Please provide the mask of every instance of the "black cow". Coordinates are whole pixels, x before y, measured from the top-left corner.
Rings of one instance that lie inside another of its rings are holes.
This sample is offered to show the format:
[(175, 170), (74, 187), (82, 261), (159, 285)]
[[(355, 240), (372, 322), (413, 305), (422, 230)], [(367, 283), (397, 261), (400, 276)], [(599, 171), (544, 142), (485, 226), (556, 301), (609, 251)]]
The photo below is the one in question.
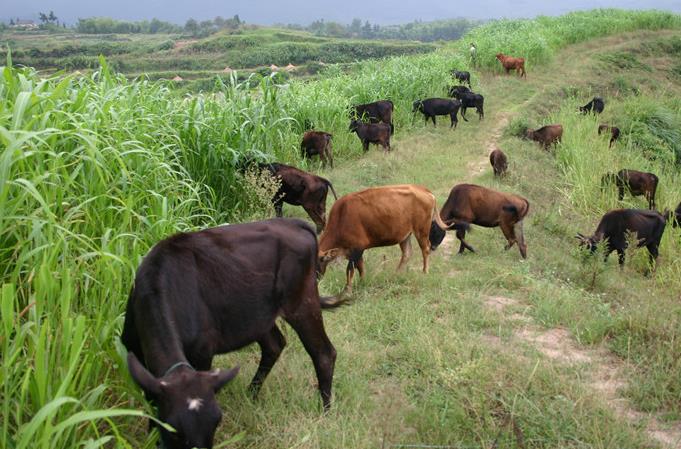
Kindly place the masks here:
[(370, 123), (377, 123), (382, 122), (390, 125), (391, 136), (394, 134), (394, 126), (392, 120), (394, 109), (394, 104), (389, 100), (380, 100), (375, 102), (364, 104), (356, 105), (352, 107), (351, 116), (351, 120), (361, 120), (364, 118), (368, 119)]
[(582, 114), (592, 113), (591, 112), (599, 114), (603, 112), (605, 104), (604, 100), (600, 97), (594, 97), (590, 102), (585, 105), (580, 107), (579, 110)]
[(330, 181), (324, 178), (285, 164), (275, 163), (262, 163), (258, 164), (260, 170), (266, 169), (281, 182), (278, 190), (273, 199), (273, 203), (277, 217), (282, 217), (282, 207), (284, 202), (296, 206), (302, 206), (312, 220), (316, 224), (318, 233), (322, 231), (326, 222), (325, 215), (327, 194), (330, 189), (335, 199), (337, 199), (336, 193)]
[(390, 143), (391, 127), (384, 123), (367, 124), (356, 120), (352, 120), (349, 127), (349, 131), (355, 132), (362, 143), (364, 152), (368, 151), (369, 142), (370, 143), (383, 146), (384, 151), (391, 151)]
[(464, 120), (467, 121), (465, 117), (466, 109), (469, 108), (475, 108), (479, 116), (480, 121), (484, 116), (484, 98), (482, 95), (473, 93), (474, 92), (452, 92), (454, 93), (453, 97), (457, 98), (461, 103), (461, 115)]
[(291, 219), (274, 219), (265, 221), (217, 227), (196, 232), (177, 234), (156, 244), (140, 264), (128, 302), (121, 341), (128, 350), (128, 368), (133, 378), (157, 407), (159, 419), (171, 425), (177, 432), (160, 429), (163, 446), (169, 449), (212, 448), (215, 430), (221, 418), (221, 412), (215, 397), (216, 392), (237, 374), (238, 369), (210, 371), (214, 355), (231, 352), (257, 341), (262, 351), (261, 361), (249, 388), (255, 396), (287, 343), (276, 325), (277, 317), (283, 317), (297, 333), (314, 364), (324, 408), (329, 409), (336, 352), (324, 330), (317, 284), (317, 240), (313, 229), (303, 221)]
[(611, 252), (617, 251), (621, 267), (625, 261), (625, 250), (627, 246), (627, 232), (636, 233), (637, 247), (645, 246), (648, 250), (651, 263), (657, 262), (659, 245), (665, 228), (666, 222), (664, 217), (657, 211), (629, 209), (617, 209), (608, 212), (603, 216), (594, 234), (588, 237), (578, 233), (576, 237), (580, 240), (580, 245), (586, 246), (593, 253), (601, 241), (606, 240), (605, 257), (606, 261)]
[(457, 100), (444, 99), (440, 98), (431, 98), (423, 100), (414, 100), (412, 113), (418, 111), (424, 114), (426, 124), (430, 118), (436, 127), (436, 116), (441, 115), (449, 115), (451, 120), (450, 128), (457, 126), (458, 122), (457, 114), (461, 106), (461, 102)]
[(468, 71), (458, 71), (454, 69), (454, 70), (451, 71), (452, 76), (462, 84), (466, 83), (466, 81), (469, 85), (469, 87), (471, 87), (470, 74)]
[(450, 86), (449, 90), (448, 91), (448, 96), (451, 97), (457, 97), (457, 94), (469, 93), (473, 92), (467, 87), (462, 85), (457, 85), (459, 86)]

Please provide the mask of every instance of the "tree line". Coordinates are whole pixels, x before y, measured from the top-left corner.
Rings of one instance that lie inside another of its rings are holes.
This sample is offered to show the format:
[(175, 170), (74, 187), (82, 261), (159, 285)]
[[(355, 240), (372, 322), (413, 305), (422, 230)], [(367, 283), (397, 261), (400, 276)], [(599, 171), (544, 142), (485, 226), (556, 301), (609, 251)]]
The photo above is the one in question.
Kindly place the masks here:
[(245, 23), (236, 15), (231, 18), (226, 19), (219, 16), (209, 20), (199, 21), (192, 18), (188, 19), (184, 26), (179, 25), (159, 20), (155, 18), (150, 21), (136, 21), (138, 22), (117, 20), (105, 17), (98, 17), (79, 19), (75, 27), (76, 31), (81, 33), (96, 34), (137, 33), (147, 34), (166, 33), (185, 33), (192, 36), (201, 37), (209, 35), (223, 29), (236, 29)]

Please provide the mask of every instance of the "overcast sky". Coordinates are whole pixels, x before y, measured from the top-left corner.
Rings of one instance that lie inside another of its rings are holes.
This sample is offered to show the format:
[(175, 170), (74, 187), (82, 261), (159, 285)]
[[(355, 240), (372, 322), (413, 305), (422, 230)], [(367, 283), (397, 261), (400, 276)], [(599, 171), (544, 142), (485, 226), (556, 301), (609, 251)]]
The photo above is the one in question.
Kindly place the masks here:
[(631, 9), (661, 9), (681, 13), (681, 0), (516, 0), (512, 1), (494, 0), (368, 0), (193, 0), (0, 0), (0, 19), (16, 18), (37, 19), (37, 12), (53, 10), (60, 19), (72, 24), (80, 17), (105, 16), (126, 20), (159, 19), (183, 24), (187, 18), (206, 19), (217, 16), (230, 17), (237, 13), (246, 22), (255, 24), (294, 23), (306, 24), (320, 18), (347, 23), (356, 17), (373, 23), (386, 24), (404, 23), (417, 19), (425, 21), (461, 17), (470, 18), (533, 17), (537, 15), (559, 15), (572, 10), (612, 7)]

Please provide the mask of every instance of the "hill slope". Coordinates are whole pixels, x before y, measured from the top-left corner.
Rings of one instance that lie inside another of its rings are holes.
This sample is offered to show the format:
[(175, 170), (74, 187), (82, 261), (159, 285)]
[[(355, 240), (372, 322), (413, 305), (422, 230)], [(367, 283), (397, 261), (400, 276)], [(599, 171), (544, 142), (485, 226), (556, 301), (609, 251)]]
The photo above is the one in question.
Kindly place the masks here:
[[(396, 247), (366, 252), (367, 279), (357, 287), (350, 305), (324, 314), (326, 325), (339, 354), (335, 385), (336, 403), (330, 416), (320, 418), (315, 411), (311, 366), (294, 333), (288, 332), (289, 347), (256, 403), (243, 405), (247, 374), (225, 393), (224, 405), (238, 404), (238, 415), (226, 418), (225, 436), (246, 429), (242, 447), (406, 447), (410, 444), (451, 445), (455, 447), (491, 447), (497, 437), (500, 447), (607, 447), (612, 448), (679, 447), (681, 409), (678, 402), (681, 346), (681, 243), (678, 229), (666, 229), (660, 265), (655, 277), (645, 277), (644, 252), (630, 254), (624, 271), (617, 270), (614, 256), (606, 265), (586, 258), (576, 249), (575, 232), (593, 232), (601, 214), (617, 204), (611, 193), (600, 194), (600, 173), (622, 167), (648, 169), (661, 173), (660, 204), (671, 208), (681, 201), (679, 169), (660, 160), (642, 158), (634, 133), (629, 133), (612, 149), (595, 132), (600, 120), (620, 124), (637, 108), (666, 105), (679, 117), (678, 100), (658, 101), (657, 97), (678, 98), (681, 86), (669, 67), (675, 56), (662, 48), (673, 48), (681, 37), (678, 32), (637, 32), (588, 42), (562, 51), (549, 66), (534, 69), (525, 80), (488, 73), (474, 79), (474, 89), (486, 95), (486, 120), (461, 122), (455, 132), (443, 125), (397, 136), (392, 154), (385, 156), (374, 150), (360, 161), (346, 163), (326, 173), (340, 194), (374, 185), (412, 182), (430, 186), (441, 205), (455, 183), (472, 182), (525, 195), (532, 205), (525, 229), (530, 258), (523, 262), (515, 249), (503, 252), (504, 240), (499, 230), (476, 228), (468, 240), (479, 253), (455, 256), (458, 243), (451, 234), (433, 257), (430, 276), (420, 274), (420, 256), (414, 254), (408, 274), (394, 273), (399, 251)], [(510, 132), (521, 120), (537, 125), (559, 121), (566, 129), (563, 144), (551, 155), (529, 142), (513, 137)], [(497, 145), (510, 157), (510, 176), (500, 182), (492, 177), (486, 154)], [(599, 118), (578, 116), (575, 109), (596, 94), (606, 97), (606, 112)], [(325, 294), (338, 292), (344, 283), (343, 263), (329, 269), (321, 287)], [(245, 374), (256, 368), (257, 350), (225, 358), (225, 367), (246, 360)], [(612, 54), (639, 61), (641, 68), (612, 70)], [(622, 205), (645, 207), (643, 199), (626, 198)]]

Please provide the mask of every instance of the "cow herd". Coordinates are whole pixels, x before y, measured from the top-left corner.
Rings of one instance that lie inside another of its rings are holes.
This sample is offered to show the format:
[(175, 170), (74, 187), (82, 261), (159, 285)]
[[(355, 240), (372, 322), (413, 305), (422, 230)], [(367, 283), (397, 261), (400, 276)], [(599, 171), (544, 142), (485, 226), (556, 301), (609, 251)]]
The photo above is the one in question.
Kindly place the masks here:
[[(287, 343), (275, 320), (282, 318), (294, 329), (313, 362), (324, 409), (329, 408), (336, 352), (325, 331), (320, 308), (336, 306), (352, 292), (353, 275), (365, 276), (364, 252), (370, 248), (399, 245), (402, 253), (397, 269), (403, 269), (412, 252), (412, 234), (422, 253), (423, 273), (429, 272), (429, 254), (440, 245), (449, 229), (460, 242), (459, 253), (476, 251), (465, 238), (471, 225), (501, 228), (508, 249), (517, 244), (522, 259), (528, 257), (522, 222), (529, 212), (530, 202), (521, 196), (471, 184), (455, 185), (439, 211), (433, 194), (425, 187), (409, 184), (373, 187), (338, 198), (330, 180), (285, 164), (250, 161), (240, 168), (255, 167), (281, 181), (273, 202), (277, 218), (282, 216), (282, 203), (302, 206), (315, 224), (317, 232), (301, 220), (280, 218), (225, 226), (174, 235), (156, 244), (142, 261), (129, 296), (121, 339), (128, 352), (128, 366), (131, 376), (158, 410), (158, 417), (175, 430), (159, 426), (163, 448), (212, 448), (215, 431), (222, 415), (215, 393), (238, 374), (238, 368), (211, 370), (213, 357), (257, 342), (261, 351), (260, 363), (248, 389), (255, 396)], [(629, 232), (637, 235), (637, 246), (646, 246), (654, 263), (667, 219), (674, 223), (681, 220), (681, 203), (677, 209), (664, 215), (652, 210), (617, 209), (606, 213), (592, 236), (577, 235), (581, 244), (593, 251), (605, 241), (605, 255), (617, 250), (622, 265)], [(395, 129), (393, 122), (394, 104), (387, 99), (351, 107), (349, 131), (357, 134), (365, 152), (371, 142), (390, 152), (390, 141)], [(469, 85), (451, 87), (448, 98), (433, 98), (413, 101), (413, 112), (420, 112), (436, 126), (435, 116), (450, 116), (450, 129), (457, 125), (457, 113), (465, 120), (466, 108), (475, 108), (481, 121), (484, 116), (483, 96), (470, 91), (470, 72), (452, 71), (454, 78)], [(602, 187), (616, 186), (621, 200), (625, 191), (644, 196), (654, 210), (658, 179), (654, 174), (622, 169), (619, 173), (603, 175)], [(318, 155), (322, 164), (333, 167), (332, 134), (310, 129), (304, 133), (300, 147), (303, 159)], [(341, 294), (331, 297), (319, 297), (318, 277), (324, 275), (330, 263), (337, 258), (347, 259), (346, 282)], [(563, 132), (562, 125), (550, 125), (526, 132), (525, 136), (547, 148), (560, 142)], [(489, 154), (494, 176), (503, 176), (508, 170), (508, 157), (498, 148)], [(513, 69), (525, 77), (524, 59), (497, 55), (507, 73)], [(605, 104), (598, 96), (579, 110), (585, 113), (601, 113)], [(602, 124), (598, 132), (611, 132), (610, 146), (619, 136), (618, 128)], [(329, 190), (336, 200), (326, 218), (326, 201)]]

